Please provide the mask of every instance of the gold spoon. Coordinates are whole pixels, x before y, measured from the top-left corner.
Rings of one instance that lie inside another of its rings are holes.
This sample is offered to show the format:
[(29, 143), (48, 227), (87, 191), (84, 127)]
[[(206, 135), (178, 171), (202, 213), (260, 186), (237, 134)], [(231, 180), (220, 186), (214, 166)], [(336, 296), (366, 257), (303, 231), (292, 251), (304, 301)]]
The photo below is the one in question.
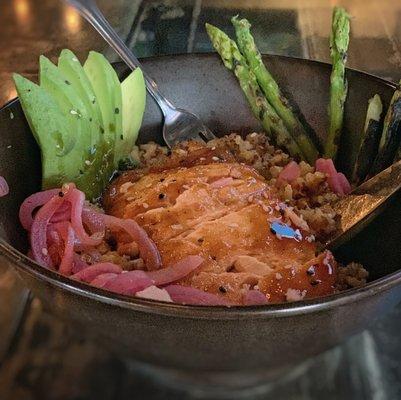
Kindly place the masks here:
[(340, 199), (334, 206), (335, 211), (341, 216), (339, 229), (335, 236), (326, 243), (326, 247), (330, 249), (334, 249), (350, 239), (370, 223), (374, 218), (380, 214), (388, 200), (401, 188), (401, 161), (398, 161), (389, 167), (362, 184), (355, 189), (348, 195)]

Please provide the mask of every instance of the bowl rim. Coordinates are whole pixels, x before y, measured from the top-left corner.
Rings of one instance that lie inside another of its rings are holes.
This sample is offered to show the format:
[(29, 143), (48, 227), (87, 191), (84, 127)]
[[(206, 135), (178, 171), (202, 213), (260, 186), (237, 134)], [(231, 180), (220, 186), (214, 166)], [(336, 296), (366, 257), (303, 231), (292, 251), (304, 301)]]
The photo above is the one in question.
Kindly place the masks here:
[[(93, 301), (98, 301), (105, 304), (134, 311), (169, 316), (173, 316), (178, 318), (223, 320), (242, 319), (289, 317), (319, 312), (343, 306), (349, 303), (362, 300), (367, 297), (375, 296), (381, 292), (389, 290), (396, 286), (401, 284), (401, 269), (368, 283), (362, 287), (350, 289), (334, 294), (313, 299), (308, 299), (289, 303), (271, 304), (256, 306), (206, 306), (186, 305), (139, 298), (132, 296), (120, 295), (76, 281), (62, 275), (57, 272), (43, 267), (13, 247), (2, 238), (0, 238), (0, 255), (5, 258), (20, 271), (54, 286), (58, 289), (66, 292), (70, 295), (77, 295)], [(143, 59), (144, 62), (161, 61), (172, 58), (219, 57), (215, 52), (205, 52), (203, 53), (177, 54), (154, 56)], [(319, 61), (287, 56), (267, 54), (269, 57), (323, 66), (331, 69), (331, 64)], [(347, 71), (373, 79), (394, 89), (396, 85), (392, 82), (386, 80), (379, 77), (359, 70), (347, 68)], [(0, 113), (19, 100), (18, 97), (10, 100), (0, 108)], [(117, 62), (114, 66), (123, 66), (124, 62)]]

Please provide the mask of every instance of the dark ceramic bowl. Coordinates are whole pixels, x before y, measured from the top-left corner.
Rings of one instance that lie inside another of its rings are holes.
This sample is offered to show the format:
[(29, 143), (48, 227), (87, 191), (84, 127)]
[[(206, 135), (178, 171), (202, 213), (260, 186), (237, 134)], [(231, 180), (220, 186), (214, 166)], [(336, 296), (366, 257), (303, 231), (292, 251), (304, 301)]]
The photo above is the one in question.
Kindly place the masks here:
[[(116, 295), (72, 281), (39, 266), (24, 256), (27, 246), (26, 236), (18, 222), (18, 208), (25, 197), (40, 189), (40, 160), (38, 150), (21, 110), (18, 100), (14, 100), (0, 111), (0, 174), (5, 176), (10, 186), (10, 195), (0, 200), (0, 251), (4, 263), (15, 268), (31, 290), (52, 313), (82, 327), (95, 336), (107, 338), (109, 344), (136, 360), (163, 367), (188, 371), (248, 372), (253, 375), (262, 370), (277, 371), (292, 365), (333, 346), (353, 334), (364, 329), (377, 317), (388, 311), (401, 300), (401, 272), (398, 268), (401, 257), (400, 202), (395, 202), (366, 230), (340, 250), (337, 255), (342, 261), (355, 260), (365, 263), (371, 274), (371, 281), (365, 287), (318, 299), (286, 304), (240, 308), (183, 306)], [(193, 110), (218, 134), (236, 131), (244, 133), (261, 129), (251, 114), (235, 78), (222, 65), (215, 54), (203, 54), (155, 58), (144, 60), (144, 68), (160, 85), (163, 92), (179, 106)], [(269, 56), (266, 61), (281, 87), (299, 107), (309, 124), (323, 137), (327, 129), (327, 110), (329, 87), (330, 65), (297, 59)], [(347, 71), (349, 94), (346, 107), (344, 139), (341, 163), (346, 170), (353, 162), (351, 148), (363, 126), (368, 98), (378, 92), (387, 107), (394, 88), (391, 83), (357, 71)], [(142, 142), (161, 139), (161, 114), (150, 97), (140, 138)], [(121, 65), (116, 66), (122, 76), (127, 70)]]

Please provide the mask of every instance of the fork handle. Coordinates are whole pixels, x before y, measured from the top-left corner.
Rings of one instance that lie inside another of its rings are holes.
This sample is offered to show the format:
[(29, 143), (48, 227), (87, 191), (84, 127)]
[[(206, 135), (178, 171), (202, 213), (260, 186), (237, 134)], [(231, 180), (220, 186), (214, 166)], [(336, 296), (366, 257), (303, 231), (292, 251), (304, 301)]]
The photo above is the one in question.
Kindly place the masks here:
[(148, 91), (157, 103), (165, 116), (169, 110), (175, 110), (174, 105), (166, 98), (160, 92), (156, 83), (143, 69), (139, 61), (130, 49), (126, 45), (101, 12), (94, 0), (64, 0), (70, 5), (76, 9), (98, 32), (103, 38), (117, 53), (126, 64), (133, 70), (141, 66), (146, 85)]

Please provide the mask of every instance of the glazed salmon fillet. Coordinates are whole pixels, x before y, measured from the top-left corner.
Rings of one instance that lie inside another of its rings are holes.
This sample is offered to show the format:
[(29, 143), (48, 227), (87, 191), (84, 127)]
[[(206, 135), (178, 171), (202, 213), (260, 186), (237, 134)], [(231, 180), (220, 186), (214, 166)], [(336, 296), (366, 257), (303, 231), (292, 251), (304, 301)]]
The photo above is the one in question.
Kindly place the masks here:
[(174, 161), (164, 166), (145, 171), (137, 170), (125, 172), (112, 183), (103, 199), (104, 206), (107, 213), (120, 218), (133, 219), (141, 225), (156, 244), (162, 258), (163, 268), (172, 265), (190, 255), (200, 255), (204, 260), (200, 267), (178, 283), (200, 289), (223, 297), (234, 304), (243, 304), (244, 293), (254, 288), (265, 294), (268, 302), (279, 302), (320, 296), (333, 293), (336, 279), (336, 264), (330, 252), (324, 252), (316, 256), (317, 248), (315, 243), (309, 239), (308, 226), (304, 223), (298, 228), (299, 238), (282, 237), (272, 230), (272, 223), (282, 221), (285, 206), (279, 199), (275, 188), (268, 185), (265, 179), (251, 167), (237, 162), (227, 155), (218, 154), (210, 150), (199, 153), (194, 152), (185, 162)]

